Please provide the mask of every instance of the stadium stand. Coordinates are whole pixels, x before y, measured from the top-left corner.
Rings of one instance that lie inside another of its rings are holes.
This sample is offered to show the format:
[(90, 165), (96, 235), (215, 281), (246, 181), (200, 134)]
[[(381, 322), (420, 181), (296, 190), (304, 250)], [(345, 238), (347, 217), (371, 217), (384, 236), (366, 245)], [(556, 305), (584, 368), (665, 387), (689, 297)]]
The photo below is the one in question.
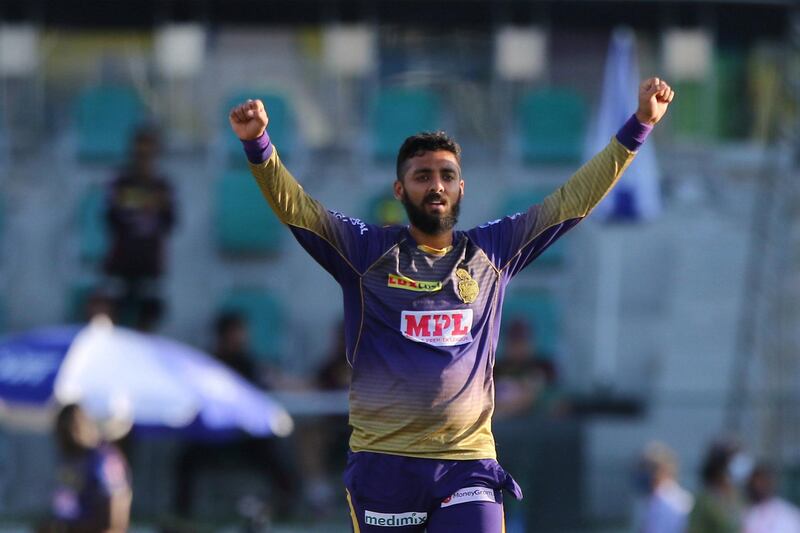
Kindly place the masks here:
[(142, 103), (133, 89), (124, 86), (109, 85), (88, 88), (80, 94), (76, 103), (76, 127), (78, 139), (78, 157), (84, 162), (119, 163), (124, 160), (129, 143), (129, 139), (135, 128), (144, 121), (145, 111)]
[(91, 185), (84, 193), (78, 206), (77, 216), (80, 258), (83, 262), (89, 264), (98, 264), (105, 256), (108, 246), (108, 237), (104, 217), (104, 188), (98, 185)]
[(502, 354), (502, 340), (506, 335), (506, 330), (517, 318), (525, 321), (533, 332), (539, 352), (544, 356), (553, 356), (558, 353), (561, 317), (555, 297), (551, 292), (540, 289), (526, 289), (516, 290), (510, 289), (503, 306), (503, 319), (501, 327), (501, 344), (498, 348), (498, 353)]
[(582, 156), (583, 144), (588, 108), (582, 96), (571, 89), (553, 87), (533, 90), (523, 96), (518, 106), (518, 116), (522, 159), (527, 164), (553, 164), (578, 162)]
[(229, 170), (218, 181), (213, 199), (214, 203), (215, 233), (217, 248), (222, 253), (242, 256), (277, 255), (280, 250), (285, 230), (266, 204), (248, 170)]
[(281, 304), (276, 297), (266, 290), (253, 287), (238, 287), (230, 290), (224, 297), (219, 307), (219, 312), (236, 312), (245, 317), (251, 337), (251, 344), (255, 356), (266, 362), (276, 363), (282, 360), (284, 356), (287, 323), (284, 318), (285, 313)]
[(398, 148), (407, 137), (420, 131), (434, 130), (440, 127), (441, 109), (441, 103), (437, 95), (432, 91), (427, 89), (391, 87), (382, 89), (378, 94), (373, 104), (370, 120), (373, 143), (373, 155), (376, 160), (383, 162), (390, 162), (396, 156)]

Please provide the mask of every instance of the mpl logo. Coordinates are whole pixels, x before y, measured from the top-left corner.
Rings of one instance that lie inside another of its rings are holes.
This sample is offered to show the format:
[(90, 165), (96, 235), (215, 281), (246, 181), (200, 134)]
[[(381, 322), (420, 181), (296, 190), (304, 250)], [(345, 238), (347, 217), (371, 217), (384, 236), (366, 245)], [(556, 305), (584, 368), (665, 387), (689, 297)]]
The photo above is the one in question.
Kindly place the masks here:
[(463, 309), (459, 310), (421, 311), (402, 311), (400, 328), (403, 335), (411, 340), (435, 346), (452, 346), (466, 344), (473, 341), (471, 333), (473, 314), (472, 309)]
[(427, 519), (427, 512), (384, 513), (379, 513), (365, 510), (364, 519), (366, 525), (386, 527), (399, 527), (421, 525), (425, 523)]

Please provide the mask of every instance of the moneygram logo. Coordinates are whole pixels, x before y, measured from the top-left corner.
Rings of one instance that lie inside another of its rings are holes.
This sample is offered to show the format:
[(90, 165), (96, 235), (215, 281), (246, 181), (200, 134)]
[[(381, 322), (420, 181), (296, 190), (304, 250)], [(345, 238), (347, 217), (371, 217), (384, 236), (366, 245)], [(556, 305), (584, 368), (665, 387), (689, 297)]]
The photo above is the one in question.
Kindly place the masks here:
[(494, 491), (493, 489), (486, 487), (467, 487), (457, 491), (452, 495), (444, 499), (441, 504), (441, 507), (447, 507), (458, 504), (476, 501), (496, 502)]
[(379, 513), (365, 510), (364, 520), (366, 525), (386, 527), (399, 527), (421, 525), (425, 523), (427, 519), (427, 512), (410, 512), (393, 514), (389, 513)]
[(464, 309), (460, 310), (424, 311), (402, 311), (400, 328), (403, 335), (411, 340), (436, 346), (454, 346), (468, 343), (472, 341), (471, 329), (473, 317), (473, 309)]
[(388, 274), (388, 287), (421, 292), (433, 292), (441, 290), (442, 286), (442, 281), (417, 281), (407, 277), (393, 274)]

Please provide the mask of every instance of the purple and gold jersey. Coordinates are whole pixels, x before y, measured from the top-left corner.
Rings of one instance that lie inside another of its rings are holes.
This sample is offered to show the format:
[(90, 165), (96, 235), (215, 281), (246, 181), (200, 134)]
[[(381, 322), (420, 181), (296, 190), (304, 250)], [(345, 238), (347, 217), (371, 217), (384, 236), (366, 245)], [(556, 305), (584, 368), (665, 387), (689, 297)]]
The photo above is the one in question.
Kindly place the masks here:
[(451, 248), (441, 255), (417, 245), (405, 226), (378, 227), (327, 209), (306, 193), (280, 161), (279, 154), (265, 138), (261, 157), (255, 157), (247, 146), (250, 167), (266, 200), (308, 253), (338, 281), (343, 291), (347, 357), (353, 369), (350, 398), (351, 449), (424, 458), (447, 459), (491, 459), (497, 457), (490, 424), (494, 406), (493, 370), (504, 294), (508, 282), (552, 243), (586, 216), (611, 188), (635, 155), (615, 138), (566, 183), (540, 203), (523, 212), (464, 231), (455, 231)]

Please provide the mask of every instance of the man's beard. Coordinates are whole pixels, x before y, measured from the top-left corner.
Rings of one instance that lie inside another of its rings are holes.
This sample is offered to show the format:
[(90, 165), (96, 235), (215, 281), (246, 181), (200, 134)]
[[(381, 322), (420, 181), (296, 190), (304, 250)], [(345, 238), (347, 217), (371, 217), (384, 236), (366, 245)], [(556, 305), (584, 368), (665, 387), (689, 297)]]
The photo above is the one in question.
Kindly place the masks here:
[(460, 196), (451, 206), (450, 212), (442, 215), (438, 215), (430, 214), (425, 211), (425, 203), (444, 198), (440, 194), (432, 193), (423, 198), (422, 207), (415, 206), (408, 196), (407, 191), (403, 191), (402, 203), (406, 211), (410, 223), (424, 233), (431, 235), (438, 235), (446, 232), (450, 230), (456, 225), (460, 209)]

